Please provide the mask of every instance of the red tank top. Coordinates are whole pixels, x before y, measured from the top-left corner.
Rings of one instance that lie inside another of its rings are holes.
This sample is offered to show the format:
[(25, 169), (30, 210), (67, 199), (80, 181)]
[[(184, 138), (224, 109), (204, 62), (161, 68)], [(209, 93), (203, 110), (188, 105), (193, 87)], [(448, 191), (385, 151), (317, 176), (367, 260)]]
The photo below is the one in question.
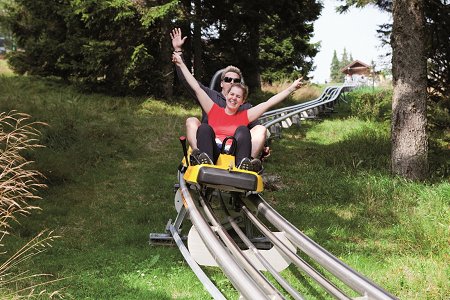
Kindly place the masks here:
[(247, 110), (240, 111), (233, 115), (226, 114), (225, 109), (220, 107), (215, 103), (208, 114), (208, 123), (213, 129), (216, 135), (216, 137), (222, 141), (228, 136), (233, 136), (237, 128), (242, 125), (247, 126), (249, 123), (247, 112)]

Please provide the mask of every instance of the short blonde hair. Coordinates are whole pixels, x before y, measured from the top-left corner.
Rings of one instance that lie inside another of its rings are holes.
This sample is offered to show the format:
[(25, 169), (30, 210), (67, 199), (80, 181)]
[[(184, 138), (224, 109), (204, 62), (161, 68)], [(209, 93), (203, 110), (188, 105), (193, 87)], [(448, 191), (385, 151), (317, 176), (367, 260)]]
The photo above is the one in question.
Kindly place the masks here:
[(239, 68), (235, 67), (236, 66), (228, 65), (223, 71), (221, 77), (221, 81), (223, 81), (226, 73), (231, 72), (238, 74), (241, 80), (241, 82), (244, 82), (243, 78), (242, 73)]

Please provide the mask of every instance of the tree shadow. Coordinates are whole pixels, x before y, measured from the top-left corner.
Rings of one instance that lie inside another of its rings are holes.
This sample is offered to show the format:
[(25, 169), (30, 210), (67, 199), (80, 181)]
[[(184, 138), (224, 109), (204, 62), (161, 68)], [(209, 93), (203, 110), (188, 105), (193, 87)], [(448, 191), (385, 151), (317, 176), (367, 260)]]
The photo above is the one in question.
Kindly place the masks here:
[(301, 230), (305, 230), (309, 236), (336, 256), (346, 255), (349, 251), (365, 253), (377, 253), (382, 262), (386, 249), (381, 250), (377, 244), (366, 242), (377, 236), (381, 237), (383, 232), (399, 222), (398, 216), (393, 212), (391, 204), (394, 196), (394, 185), (388, 171), (390, 147), (389, 142), (386, 138), (366, 132), (350, 135), (343, 141), (326, 145), (292, 139), (283, 139), (273, 146), (273, 153), (265, 167), (267, 171), (281, 176), (285, 189), (268, 193), (269, 201), (273, 204), (274, 208)]

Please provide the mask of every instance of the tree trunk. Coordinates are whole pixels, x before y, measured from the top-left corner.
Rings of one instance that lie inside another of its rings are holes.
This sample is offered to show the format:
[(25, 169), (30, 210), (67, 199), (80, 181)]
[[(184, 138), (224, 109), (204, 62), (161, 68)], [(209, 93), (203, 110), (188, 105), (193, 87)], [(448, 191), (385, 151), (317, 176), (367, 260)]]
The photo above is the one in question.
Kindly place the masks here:
[(247, 61), (246, 72), (244, 76), (246, 83), (249, 87), (250, 93), (261, 90), (261, 81), (259, 67), (259, 48), (260, 40), (259, 25), (255, 21), (254, 26), (250, 27), (249, 37), (249, 48), (250, 52), (247, 57)]
[(194, 74), (196, 79), (203, 82), (204, 76), (204, 67), (202, 57), (202, 51), (201, 32), (202, 8), (202, 4), (200, 0), (194, 0), (195, 13), (195, 17), (193, 25), (193, 62)]
[(392, 107), (392, 121), (391, 130), (392, 152), (391, 160), (393, 173), (409, 179), (416, 179), (421, 180), (426, 178), (428, 174), (428, 140), (426, 130), (427, 119), (426, 114), (427, 86), (427, 74), (425, 44), (425, 29), (424, 6), (423, 0), (393, 0), (393, 27), (391, 41), (393, 52), (392, 60), (394, 93)]
[[(165, 63), (162, 64), (162, 74), (167, 79), (162, 81), (163, 89), (163, 95), (165, 99), (171, 100), (173, 97), (173, 80), (174, 76), (173, 71), (174, 68), (171, 59), (172, 47), (170, 42), (168, 42), (168, 36), (171, 29), (171, 25), (169, 17), (165, 16), (161, 21), (161, 29), (160, 27), (161, 35), (160, 33), (161, 41), (160, 39), (161, 58)], [(159, 5), (164, 4), (160, 2)]]

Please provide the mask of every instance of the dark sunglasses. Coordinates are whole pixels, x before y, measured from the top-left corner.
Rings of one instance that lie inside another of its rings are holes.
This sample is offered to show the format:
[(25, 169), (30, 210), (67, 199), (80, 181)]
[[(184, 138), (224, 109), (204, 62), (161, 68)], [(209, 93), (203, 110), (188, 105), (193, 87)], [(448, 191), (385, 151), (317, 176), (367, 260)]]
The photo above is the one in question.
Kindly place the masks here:
[(223, 81), (227, 83), (231, 83), (231, 82), (235, 83), (239, 83), (242, 81), (240, 80), (242, 79), (238, 78), (224, 77)]

